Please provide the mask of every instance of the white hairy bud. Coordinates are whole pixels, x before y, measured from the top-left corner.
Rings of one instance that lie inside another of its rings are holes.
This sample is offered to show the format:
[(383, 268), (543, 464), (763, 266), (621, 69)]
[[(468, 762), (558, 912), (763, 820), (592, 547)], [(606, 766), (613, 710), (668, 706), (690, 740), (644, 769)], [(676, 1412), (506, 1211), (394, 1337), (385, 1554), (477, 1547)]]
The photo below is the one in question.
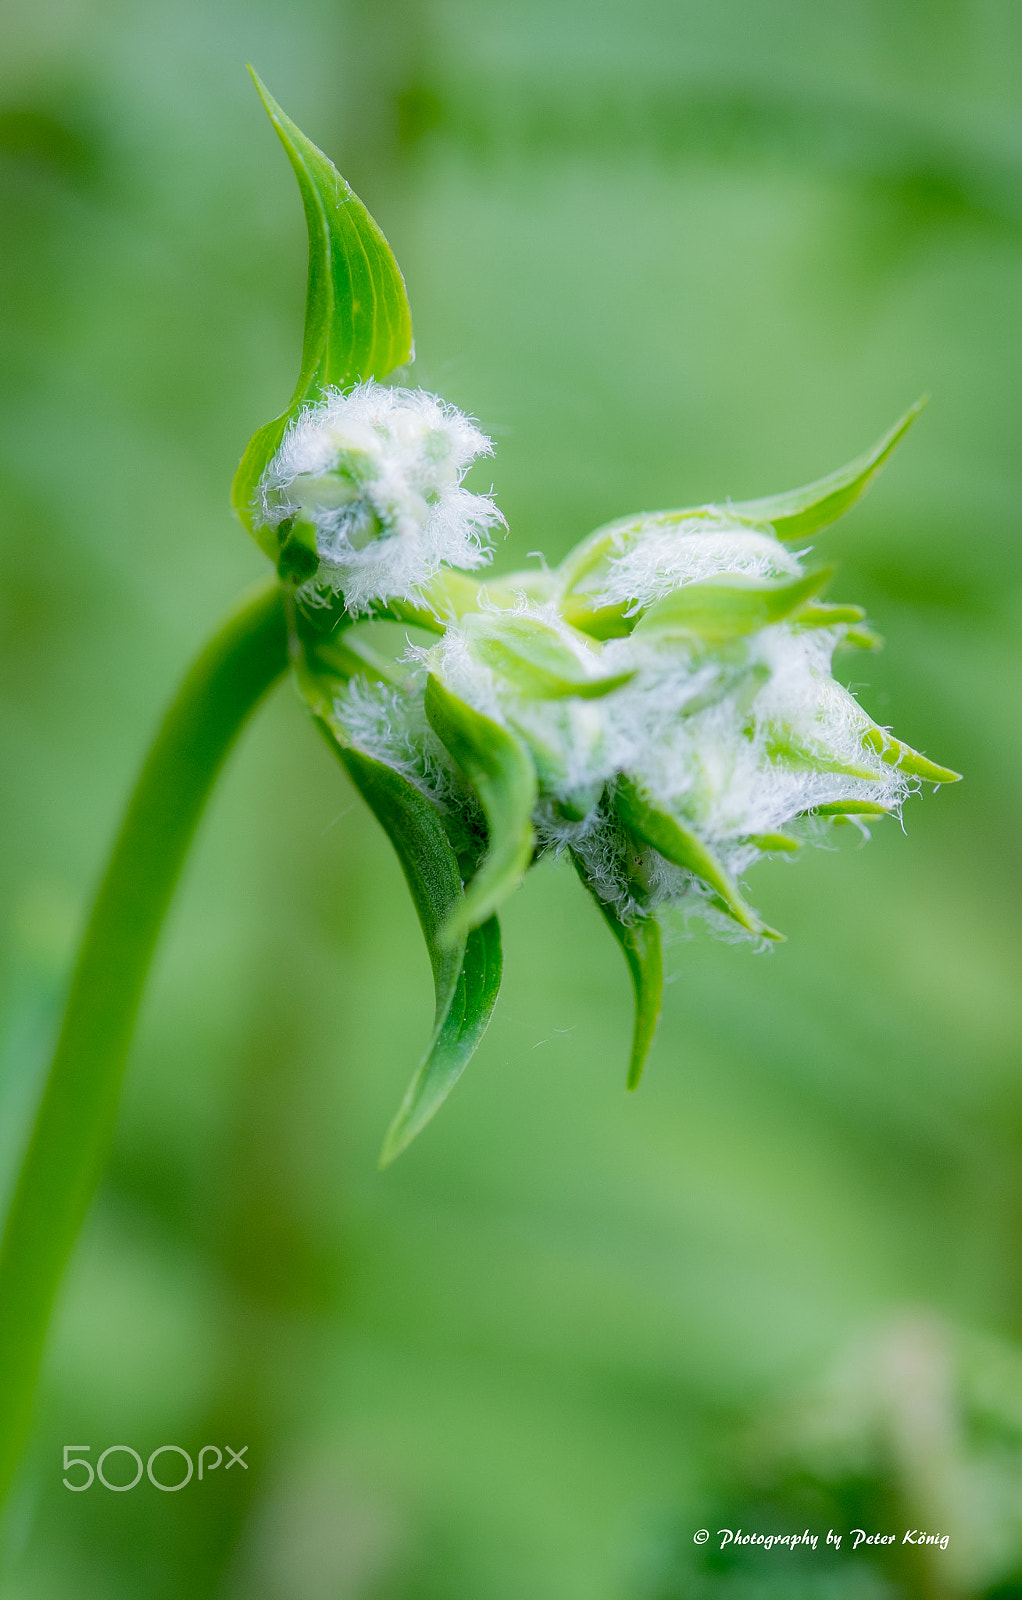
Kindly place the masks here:
[(414, 599), (444, 564), (473, 569), (490, 559), (485, 545), (489, 530), (503, 521), (491, 498), (462, 488), (465, 472), (478, 457), (492, 454), (492, 444), (466, 415), (426, 391), (390, 388), (370, 380), (345, 393), (334, 391), (294, 419), (259, 486), (259, 513), (264, 525), (276, 529), (282, 543), (299, 533), (319, 564), (303, 586), (308, 599), (324, 591), (340, 591), (349, 612), (358, 614), (375, 601)]

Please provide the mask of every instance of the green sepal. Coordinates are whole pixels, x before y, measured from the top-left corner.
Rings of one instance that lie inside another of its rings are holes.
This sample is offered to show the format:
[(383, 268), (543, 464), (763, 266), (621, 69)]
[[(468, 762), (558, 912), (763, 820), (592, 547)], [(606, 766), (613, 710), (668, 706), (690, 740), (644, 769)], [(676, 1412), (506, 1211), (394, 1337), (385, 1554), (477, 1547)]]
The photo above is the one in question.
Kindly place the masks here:
[(590, 893), (624, 954), (633, 983), (635, 1002), (633, 1033), (627, 1081), (628, 1090), (633, 1090), (638, 1086), (653, 1039), (661, 1011), (663, 980), (660, 927), (654, 915), (637, 913), (632, 920), (622, 920), (614, 906), (601, 898), (578, 855), (572, 851), (573, 863), (581, 880)]
[(499, 922), (493, 915), (481, 925), (470, 930), (455, 990), (445, 1017), (436, 1022), (429, 1050), (411, 1081), (385, 1137), (378, 1162), (385, 1168), (410, 1144), (443, 1103), (475, 1051), (489, 1023), (499, 992), (502, 973), (502, 958)]
[(495, 917), (454, 942), (441, 938), (441, 930), (463, 898), (461, 871), (437, 809), (406, 777), (351, 746), (342, 745), (325, 722), (319, 723), (355, 785), (390, 839), (406, 878), (430, 958), (436, 999), (433, 1036), (386, 1135), (379, 1161), (386, 1166), (415, 1138), (446, 1098), (476, 1050), (492, 1014), (501, 982), (501, 954), (499, 928)]
[(876, 816), (889, 814), (890, 808), (876, 803), (862, 800), (849, 800), (826, 803), (816, 806), (800, 814), (806, 816), (822, 816), (827, 817), (869, 815)]
[(485, 815), (490, 846), (462, 901), (450, 913), (439, 938), (456, 942), (471, 928), (485, 921), (520, 883), (530, 863), (535, 840), (531, 818), (537, 795), (537, 779), (532, 759), (520, 741), (500, 725), (479, 713), (451, 693), (433, 673), (429, 675), (425, 695), (425, 711), (431, 726), (475, 790)]
[(772, 526), (779, 540), (803, 539), (835, 521), (857, 500), (925, 407), (926, 396), (910, 407), (898, 421), (870, 449), (847, 465), (824, 477), (800, 488), (776, 495), (729, 505), (727, 509), (743, 522)]
[(310, 523), (288, 520), (276, 528), (278, 542), (277, 573), (282, 582), (300, 584), (312, 577), (318, 569), (319, 559), (316, 541), (316, 530)]
[(877, 753), (885, 764), (899, 767), (901, 771), (933, 783), (941, 784), (961, 781), (962, 774), (939, 765), (875, 725), (863, 735), (863, 744)]
[(847, 632), (839, 642), (840, 646), (866, 651), (876, 651), (883, 647), (883, 637), (872, 629), (857, 627), (849, 628)]
[(614, 802), (619, 816), (629, 832), (657, 850), (666, 859), (697, 876), (711, 888), (726, 912), (750, 933), (773, 940), (781, 940), (784, 936), (767, 926), (744, 900), (736, 884), (710, 847), (674, 817), (651, 803), (630, 779), (620, 778)]
[(834, 521), (858, 499), (926, 405), (925, 396), (915, 403), (872, 448), (841, 469), (804, 487), (776, 495), (743, 502), (669, 509), (635, 514), (600, 527), (570, 551), (555, 573), (564, 613), (574, 625), (595, 637), (606, 638), (630, 631), (624, 614), (628, 605), (593, 609), (589, 595), (574, 592), (614, 550), (648, 530), (697, 521), (726, 526), (770, 527), (781, 540), (804, 538)]
[(748, 835), (744, 841), (754, 846), (765, 853), (775, 852), (788, 853), (798, 852), (801, 848), (801, 842), (781, 832), (771, 832)]
[(258, 430), (246, 449), (232, 486), (232, 503), (241, 520), (275, 562), (280, 552), (276, 530), (254, 526), (253, 502), (259, 479), (277, 450), (289, 423), (305, 405), (318, 399), (328, 387), (343, 389), (371, 378), (381, 379), (410, 360), (413, 352), (411, 320), (403, 278), (383, 233), (330, 161), (285, 114), (250, 67), (255, 85), (296, 175), (304, 207), (309, 237), (309, 263), (304, 336), (300, 374), (287, 411)]
[(677, 632), (694, 635), (708, 642), (718, 642), (747, 635), (788, 618), (814, 596), (833, 575), (833, 569), (826, 568), (789, 581), (771, 582), (746, 578), (741, 575), (710, 578), (687, 584), (666, 595), (647, 610), (635, 629), (636, 635), (653, 633), (668, 634)]
[(798, 630), (821, 628), (844, 624), (855, 624), (863, 621), (867, 612), (857, 605), (821, 604), (805, 606), (800, 612), (794, 624)]
[(876, 771), (863, 764), (845, 761), (829, 753), (820, 745), (815, 745), (804, 739), (786, 724), (774, 723), (767, 728), (766, 751), (772, 760), (779, 761), (793, 770), (831, 774), (869, 781), (876, 781)]
[(531, 699), (600, 698), (631, 681), (635, 674), (631, 671), (609, 676), (595, 677), (587, 675), (578, 659), (553, 628), (535, 618), (522, 615), (493, 617), (473, 612), (466, 620), (471, 652), (477, 660), (504, 678)]

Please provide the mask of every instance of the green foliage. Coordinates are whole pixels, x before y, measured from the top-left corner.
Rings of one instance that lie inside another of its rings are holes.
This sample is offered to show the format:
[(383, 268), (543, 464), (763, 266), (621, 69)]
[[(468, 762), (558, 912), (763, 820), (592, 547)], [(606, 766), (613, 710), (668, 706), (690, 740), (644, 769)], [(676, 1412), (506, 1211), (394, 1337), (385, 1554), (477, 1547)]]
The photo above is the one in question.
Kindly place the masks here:
[(663, 973), (660, 927), (654, 916), (637, 911), (626, 919), (598, 891), (579, 856), (573, 853), (572, 859), (579, 876), (592, 896), (602, 916), (625, 956), (634, 988), (634, 1020), (627, 1081), (629, 1090), (637, 1089), (653, 1040), (662, 1007)]
[[(278, 448), (289, 423), (304, 406), (320, 398), (327, 388), (345, 389), (371, 378), (382, 379), (411, 359), (413, 350), (411, 320), (403, 278), (383, 233), (334, 166), (284, 112), (252, 70), (253, 80), (297, 178), (309, 235), (309, 261), (304, 336), (299, 377), (287, 410), (254, 434), (236, 474), (232, 491), (233, 508), (253, 533), (252, 500), (261, 475)], [(273, 560), (278, 558), (277, 547), (269, 548), (269, 534), (260, 529), (257, 533)]]
[(615, 806), (626, 828), (639, 839), (659, 851), (664, 858), (698, 877), (711, 889), (724, 910), (749, 933), (779, 941), (783, 936), (767, 926), (746, 903), (737, 887), (712, 850), (696, 833), (677, 818), (659, 809), (628, 778), (621, 778), (615, 797)]
[(826, 584), (833, 575), (833, 569), (823, 569), (787, 582), (765, 582), (736, 576), (706, 579), (674, 590), (648, 609), (637, 624), (634, 631), (652, 634), (690, 633), (708, 642), (717, 643), (747, 635), (792, 616)]
[(601, 698), (633, 679), (633, 672), (597, 677), (587, 675), (578, 659), (552, 628), (534, 618), (514, 615), (502, 617), (499, 622), (486, 614), (476, 612), (470, 618), (473, 653), (480, 662), (489, 667), (527, 696), (534, 699), (556, 699), (572, 697), (587, 699)]
[(465, 901), (459, 865), (435, 806), (399, 773), (350, 746), (339, 745), (329, 728), (324, 729), (358, 790), (389, 837), (404, 872), (429, 953), (433, 974), (436, 1002), (433, 1037), (385, 1138), (380, 1163), (387, 1165), (410, 1143), (447, 1097), (476, 1048), (489, 1021), (500, 988), (501, 958), (499, 927), (494, 917), (453, 939), (442, 935), (447, 923)]
[(779, 538), (788, 540), (804, 538), (835, 521), (858, 499), (920, 414), (928, 401), (924, 397), (913, 404), (895, 424), (868, 450), (844, 467), (804, 487), (776, 495), (735, 504), (732, 509), (742, 519), (752, 523), (771, 524)]
[(465, 899), (449, 915), (439, 937), (454, 941), (485, 921), (518, 886), (531, 860), (534, 844), (532, 813), (538, 789), (532, 760), (519, 740), (498, 724), (463, 703), (431, 673), (426, 691), (425, 710), (432, 728), (470, 782), (482, 805), (489, 832), (489, 850), (467, 888)]

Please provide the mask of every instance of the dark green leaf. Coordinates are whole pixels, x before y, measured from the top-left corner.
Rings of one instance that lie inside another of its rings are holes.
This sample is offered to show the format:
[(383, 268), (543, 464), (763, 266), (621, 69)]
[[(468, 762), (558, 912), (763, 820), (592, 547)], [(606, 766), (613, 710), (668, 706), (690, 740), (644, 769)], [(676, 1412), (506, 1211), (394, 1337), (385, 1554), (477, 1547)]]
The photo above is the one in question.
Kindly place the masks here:
[(495, 918), (455, 941), (440, 939), (441, 929), (464, 897), (458, 864), (436, 808), (407, 778), (358, 750), (339, 744), (326, 724), (320, 722), (330, 742), (393, 845), (407, 881), (429, 953), (433, 973), (436, 1002), (433, 1036), (426, 1054), (410, 1084), (384, 1142), (381, 1163), (388, 1164), (412, 1141), (446, 1098), (472, 1056), (490, 1019), (500, 986), (501, 962), (499, 929)]
[(634, 1089), (638, 1086), (660, 1015), (663, 983), (660, 929), (655, 916), (637, 913), (631, 920), (623, 920), (614, 906), (601, 898), (588, 875), (581, 859), (573, 851), (572, 859), (579, 876), (591, 894), (624, 954), (632, 979), (635, 997), (634, 1026), (628, 1076), (628, 1089)]
[(428, 1053), (411, 1081), (385, 1137), (379, 1163), (385, 1167), (399, 1155), (417, 1135), (447, 1097), (477, 1047), (490, 1020), (500, 988), (502, 963), (499, 923), (494, 915), (469, 932), (458, 980), (446, 1016), (437, 1020)]
[(659, 809), (646, 798), (630, 779), (621, 778), (615, 798), (615, 808), (628, 831), (655, 849), (668, 860), (699, 877), (711, 888), (729, 915), (751, 933), (771, 939), (782, 939), (782, 935), (765, 925), (752, 908), (747, 905), (734, 882), (710, 847), (673, 816)]
[(300, 376), (286, 412), (256, 432), (240, 464), (232, 491), (233, 505), (246, 526), (255, 533), (274, 560), (279, 556), (274, 534), (253, 527), (253, 496), (262, 473), (279, 446), (288, 424), (304, 405), (320, 397), (327, 387), (345, 388), (370, 378), (383, 378), (412, 357), (411, 321), (403, 279), (386, 239), (364, 206), (328, 159), (285, 114), (253, 71), (253, 80), (298, 179), (309, 235), (309, 263), (305, 325)]
[(519, 741), (504, 728), (460, 701), (431, 673), (426, 687), (425, 708), (429, 723), (476, 791), (486, 817), (490, 847), (462, 902), (452, 912), (439, 937), (451, 939), (463, 938), (467, 930), (486, 920), (519, 884), (533, 856), (534, 834), (531, 819), (537, 792), (537, 780), (531, 757)]

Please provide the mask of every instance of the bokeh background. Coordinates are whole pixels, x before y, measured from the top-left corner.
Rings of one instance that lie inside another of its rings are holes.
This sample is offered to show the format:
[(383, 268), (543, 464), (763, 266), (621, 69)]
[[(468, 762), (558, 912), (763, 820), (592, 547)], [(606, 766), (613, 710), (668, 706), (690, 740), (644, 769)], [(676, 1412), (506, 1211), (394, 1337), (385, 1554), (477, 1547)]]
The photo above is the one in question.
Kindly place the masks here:
[[(0, 67), (2, 456), (0, 1190), (7, 1190), (88, 897), (147, 736), (191, 652), (263, 561), (228, 513), (227, 484), (246, 439), (289, 395), (299, 352), (306, 244), (293, 179), (243, 70), (246, 58), (364, 196), (404, 265), (418, 334), (415, 378), (477, 415), (499, 445), (490, 475), (511, 527), (499, 564), (561, 553), (597, 523), (638, 508), (769, 493), (828, 471), (864, 447), (921, 391), (932, 405), (866, 500), (818, 543), (843, 568), (833, 595), (866, 603), (887, 651), (842, 664), (873, 716), (968, 777), (857, 842), (756, 870), (756, 902), (790, 942), (766, 956), (678, 932), (662, 1029), (640, 1094), (623, 1093), (631, 993), (620, 957), (570, 870), (541, 866), (506, 909), (506, 988), (480, 1054), (439, 1119), (391, 1171), (375, 1169), (380, 1136), (429, 1033), (429, 969), (396, 862), (287, 687), (247, 731), (207, 818), (167, 929), (130, 1064), (115, 1154), (60, 1304), (33, 1453), (5, 1529), (2, 1600), (766, 1600), (1022, 1595), (1022, 1087), (1018, 1023), (1022, 375), (1022, 11), (1014, 0), (141, 0), (19, 0), (6, 6)], [(249, 1470), (217, 1471), (177, 1495), (62, 1488), (61, 1446), (248, 1445)], [(950, 1531), (949, 1552), (726, 1558), (692, 1545), (696, 1528)]]

